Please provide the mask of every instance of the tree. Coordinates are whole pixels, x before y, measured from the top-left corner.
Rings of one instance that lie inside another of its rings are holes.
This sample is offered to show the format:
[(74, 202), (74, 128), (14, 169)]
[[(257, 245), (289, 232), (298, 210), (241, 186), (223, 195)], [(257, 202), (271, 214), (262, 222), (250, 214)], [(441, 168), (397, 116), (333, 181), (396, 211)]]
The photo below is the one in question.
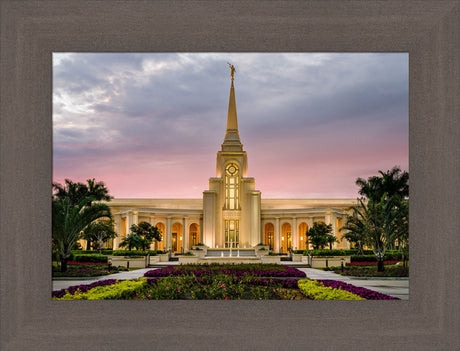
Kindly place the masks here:
[(53, 185), (53, 190), (56, 192), (52, 195), (54, 199), (60, 199), (69, 198), (71, 203), (72, 204), (76, 204), (83, 198), (89, 196), (87, 188), (85, 184), (81, 183), (75, 183), (69, 179), (65, 179), (65, 183), (64, 185), (54, 182)]
[(143, 240), (139, 242), (143, 250), (148, 250), (148, 249), (153, 241), (154, 240), (162, 241), (162, 236), (160, 230), (155, 226), (153, 226), (147, 222), (143, 221), (138, 224), (133, 224), (130, 228), (131, 233), (139, 236)]
[(134, 248), (138, 249), (144, 245), (143, 240), (139, 235), (132, 233), (124, 237), (123, 238), (119, 245), (121, 247), (127, 247), (129, 251), (131, 251), (133, 247)]
[(91, 205), (93, 201), (100, 201), (102, 200), (109, 201), (113, 198), (109, 194), (107, 189), (103, 181), (96, 182), (94, 177), (91, 179), (87, 179), (87, 184), (76, 182), (76, 183), (69, 179), (65, 179), (65, 183), (64, 185), (54, 182), (53, 184), (54, 194), (54, 198), (58, 199), (62, 199), (65, 197), (69, 197), (74, 205), (79, 202), (79, 200), (85, 197), (90, 197), (94, 198), (90, 200), (89, 205)]
[(102, 244), (106, 242), (111, 239), (115, 238), (117, 235), (114, 229), (113, 222), (110, 218), (106, 220), (103, 220), (94, 222), (89, 224), (83, 231), (82, 238), (88, 241), (93, 243), (93, 248), (97, 249), (102, 250)]
[(401, 250), (403, 250), (403, 256), (408, 253), (409, 234), (408, 227), (408, 216), (409, 176), (408, 172), (403, 171), (397, 166), (385, 172), (379, 170), (379, 175), (370, 177), (366, 180), (358, 178), (355, 183), (360, 187), (359, 194), (363, 196), (359, 200), (359, 205), (351, 208), (352, 214), (347, 216), (346, 224), (342, 229), (349, 231), (343, 235), (347, 240), (358, 243), (362, 242), (372, 247), (378, 262), (378, 271), (384, 271), (383, 259), (386, 249), (392, 247), (397, 240)]
[(399, 201), (399, 196), (395, 195), (386, 201), (386, 193), (384, 193), (379, 201), (375, 201), (371, 198), (366, 202), (363, 198), (358, 199), (359, 205), (351, 207), (352, 214), (347, 217), (346, 223), (342, 230), (349, 230), (344, 236), (346, 238), (354, 238), (366, 245), (372, 248), (377, 260), (379, 273), (384, 270), (384, 256), (387, 249), (395, 239), (395, 233), (397, 233), (397, 221), (400, 215), (398, 207), (394, 204)]
[(109, 196), (108, 190), (105, 185), (103, 181), (96, 182), (94, 177), (93, 179), (87, 179), (87, 185), (88, 193), (90, 196), (94, 196), (95, 200), (100, 201), (102, 200), (109, 201), (114, 197)]
[(111, 214), (109, 207), (104, 204), (94, 204), (91, 206), (87, 206), (88, 202), (93, 201), (92, 197), (82, 197), (79, 202), (75, 204), (71, 201), (70, 197), (64, 197), (61, 199), (55, 199), (52, 203), (52, 236), (54, 245), (61, 264), (61, 271), (64, 272), (67, 270), (67, 262), (69, 257), (77, 242), (81, 237), (81, 232), (94, 221), (105, 217), (110, 218)]
[(331, 250), (332, 248), (332, 243), (337, 241), (336, 237), (332, 235), (332, 224), (327, 225), (322, 223), (315, 222), (312, 227), (308, 230), (306, 234), (310, 243), (312, 244), (314, 249), (318, 249), (319, 248), (323, 249), (325, 245), (329, 244)]
[[(108, 194), (108, 190), (105, 185), (102, 181), (96, 182), (94, 178), (87, 180), (87, 184), (76, 182), (76, 183), (69, 179), (65, 179), (65, 184), (53, 183), (53, 188), (55, 192), (53, 195), (53, 199), (63, 199), (67, 197), (69, 198), (72, 204), (78, 204), (80, 200), (84, 198), (88, 198), (89, 202), (85, 205), (91, 206), (93, 201), (100, 201), (102, 200), (109, 201), (113, 198)], [(91, 240), (88, 240), (87, 245), (88, 251), (91, 247)]]
[(368, 199), (371, 199), (376, 202), (380, 201), (381, 197), (385, 194), (387, 200), (396, 195), (400, 196), (402, 198), (407, 198), (409, 195), (409, 187), (408, 183), (409, 179), (409, 175), (407, 171), (403, 171), (398, 167), (396, 166), (385, 172), (379, 171), (380, 176), (372, 176), (365, 180), (362, 178), (358, 178), (355, 183), (360, 187), (359, 194)]

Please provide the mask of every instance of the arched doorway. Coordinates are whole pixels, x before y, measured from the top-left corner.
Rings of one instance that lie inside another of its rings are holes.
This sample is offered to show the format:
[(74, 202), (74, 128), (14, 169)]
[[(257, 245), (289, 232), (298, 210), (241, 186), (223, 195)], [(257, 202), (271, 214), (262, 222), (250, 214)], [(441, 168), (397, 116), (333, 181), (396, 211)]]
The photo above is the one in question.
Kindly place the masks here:
[(308, 230), (308, 226), (307, 223), (303, 222), (299, 224), (299, 248), (300, 250), (304, 250), (308, 249), (307, 239), (308, 239), (306, 234)]
[(282, 252), (288, 252), (291, 250), (292, 246), (292, 233), (291, 224), (289, 223), (283, 223), (282, 227), (281, 236), (281, 242)]
[(182, 235), (182, 224), (175, 222), (172, 227), (171, 242), (171, 247), (172, 251), (178, 253), (182, 252), (182, 244), (183, 240)]
[(192, 223), (189, 228), (189, 249), (191, 249), (193, 245), (197, 245), (199, 242), (199, 225), (195, 223)]
[(156, 250), (164, 250), (166, 237), (165, 236), (165, 224), (161, 222), (160, 222), (156, 224), (156, 226), (159, 230), (162, 236), (162, 240), (160, 241), (156, 241)]
[(265, 225), (264, 232), (264, 244), (269, 246), (269, 250), (274, 250), (274, 226), (272, 223), (268, 223)]

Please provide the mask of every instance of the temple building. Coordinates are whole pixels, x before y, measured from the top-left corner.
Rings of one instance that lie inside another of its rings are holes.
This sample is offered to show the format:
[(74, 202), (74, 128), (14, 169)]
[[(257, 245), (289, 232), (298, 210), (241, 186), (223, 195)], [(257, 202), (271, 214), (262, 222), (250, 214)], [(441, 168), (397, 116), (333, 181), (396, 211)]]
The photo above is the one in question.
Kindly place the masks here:
[(210, 248), (251, 248), (262, 242), (275, 252), (286, 252), (297, 249), (306, 249), (306, 231), (316, 222), (332, 224), (333, 234), (339, 239), (339, 243), (334, 244), (334, 248), (349, 248), (348, 241), (341, 239), (342, 234), (339, 230), (344, 223), (348, 208), (357, 202), (353, 199), (261, 199), (261, 192), (256, 189), (255, 179), (248, 175), (248, 156), (240, 139), (238, 125), (234, 83), (234, 69), (231, 65), (231, 82), (226, 132), (221, 148), (217, 153), (215, 177), (209, 178), (209, 189), (203, 192), (203, 199), (114, 199), (108, 203), (114, 216), (115, 230), (118, 234), (113, 243), (113, 248), (117, 249), (121, 239), (129, 233), (131, 225), (144, 221), (157, 226), (163, 235), (163, 241), (152, 244), (152, 248), (177, 252), (185, 252), (201, 242)]

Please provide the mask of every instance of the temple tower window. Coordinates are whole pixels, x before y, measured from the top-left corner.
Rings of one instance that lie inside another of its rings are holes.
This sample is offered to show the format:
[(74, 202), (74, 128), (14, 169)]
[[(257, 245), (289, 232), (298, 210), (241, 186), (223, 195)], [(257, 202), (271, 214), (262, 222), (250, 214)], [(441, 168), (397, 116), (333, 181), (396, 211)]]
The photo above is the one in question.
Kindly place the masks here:
[(224, 210), (236, 210), (240, 209), (239, 195), (240, 191), (240, 181), (239, 168), (237, 164), (233, 163), (229, 163), (225, 169), (225, 201)]

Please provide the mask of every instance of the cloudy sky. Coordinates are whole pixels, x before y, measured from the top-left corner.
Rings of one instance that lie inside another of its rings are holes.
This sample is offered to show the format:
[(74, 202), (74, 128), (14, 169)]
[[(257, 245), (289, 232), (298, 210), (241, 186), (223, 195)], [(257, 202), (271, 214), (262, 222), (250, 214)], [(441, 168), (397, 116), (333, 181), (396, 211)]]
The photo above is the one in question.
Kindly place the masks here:
[(285, 53), (53, 53), (53, 180), (62, 183), (65, 178), (83, 182), (89, 178), (104, 181), (112, 195), (118, 198), (201, 198), (203, 190), (208, 189), (208, 179), (215, 176), (216, 153), (224, 139), (230, 86), (230, 71), (227, 61), (235, 65), (235, 90), (240, 137), (248, 156), (248, 176), (256, 178), (256, 189), (262, 191), (262, 198), (357, 198), (356, 178), (373, 176), (380, 170), (387, 170), (396, 165), (408, 171), (408, 55), (404, 53)]

